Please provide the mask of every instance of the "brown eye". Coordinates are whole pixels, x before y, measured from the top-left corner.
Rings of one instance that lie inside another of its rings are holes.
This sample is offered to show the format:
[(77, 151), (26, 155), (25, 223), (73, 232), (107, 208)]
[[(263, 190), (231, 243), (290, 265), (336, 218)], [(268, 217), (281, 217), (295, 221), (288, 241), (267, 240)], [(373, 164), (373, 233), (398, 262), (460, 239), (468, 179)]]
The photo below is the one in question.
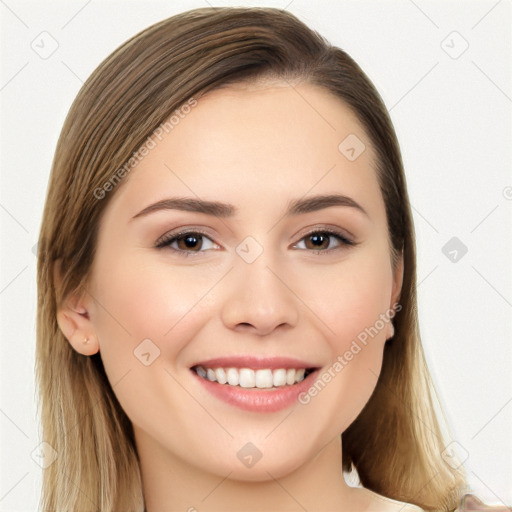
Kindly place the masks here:
[(186, 250), (199, 251), (201, 248), (203, 241), (202, 235), (189, 234), (176, 238), (178, 249), (182, 250)]
[(335, 249), (339, 249), (345, 246), (351, 246), (356, 245), (354, 242), (348, 239), (342, 234), (337, 232), (323, 231), (314, 231), (302, 238), (294, 247), (295, 248), (305, 250), (303, 249), (321, 252), (329, 252)]
[(330, 235), (326, 234), (322, 234), (318, 233), (320, 234), (315, 234), (309, 235), (305, 238), (306, 242), (306, 248), (311, 249), (326, 249), (329, 247), (330, 239)]
[(167, 248), (183, 254), (190, 253), (196, 253), (203, 252), (209, 249), (216, 249), (220, 247), (216, 244), (207, 236), (197, 232), (182, 232), (182, 233), (166, 235), (156, 242), (155, 246), (158, 248)]

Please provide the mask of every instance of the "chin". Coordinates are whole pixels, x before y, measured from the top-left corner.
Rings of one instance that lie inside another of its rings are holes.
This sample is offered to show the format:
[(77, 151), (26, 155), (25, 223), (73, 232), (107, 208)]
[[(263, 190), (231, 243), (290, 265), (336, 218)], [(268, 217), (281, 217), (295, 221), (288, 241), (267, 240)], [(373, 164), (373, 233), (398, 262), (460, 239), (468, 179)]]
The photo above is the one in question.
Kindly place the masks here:
[(264, 482), (285, 477), (291, 474), (303, 465), (306, 460), (288, 460), (284, 461), (270, 460), (264, 461), (263, 457), (251, 467), (245, 467), (239, 462), (233, 467), (226, 466), (223, 471), (219, 474), (223, 476), (229, 473), (229, 479), (242, 482)]

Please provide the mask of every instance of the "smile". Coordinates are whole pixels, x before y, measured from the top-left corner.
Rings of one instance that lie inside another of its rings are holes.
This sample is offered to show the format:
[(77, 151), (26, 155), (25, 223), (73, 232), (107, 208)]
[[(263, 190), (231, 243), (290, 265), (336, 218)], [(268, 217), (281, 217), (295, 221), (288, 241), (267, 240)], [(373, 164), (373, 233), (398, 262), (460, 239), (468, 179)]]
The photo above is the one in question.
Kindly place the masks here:
[(314, 370), (312, 369), (300, 368), (296, 369), (292, 368), (284, 369), (286, 368), (272, 369), (266, 368), (262, 369), (242, 368), (228, 367), (230, 368), (211, 368), (198, 365), (193, 368), (197, 375), (206, 380), (224, 385), (235, 386), (248, 389), (250, 388), (269, 389), (293, 385), (302, 381)]
[(318, 375), (321, 365), (314, 365), (304, 360), (285, 357), (268, 357), (260, 358), (252, 356), (233, 356), (199, 361), (190, 367), (191, 372), (203, 393), (205, 392), (217, 402), (217, 400), (237, 409), (259, 413), (273, 413), (300, 404), (298, 396), (309, 389)]

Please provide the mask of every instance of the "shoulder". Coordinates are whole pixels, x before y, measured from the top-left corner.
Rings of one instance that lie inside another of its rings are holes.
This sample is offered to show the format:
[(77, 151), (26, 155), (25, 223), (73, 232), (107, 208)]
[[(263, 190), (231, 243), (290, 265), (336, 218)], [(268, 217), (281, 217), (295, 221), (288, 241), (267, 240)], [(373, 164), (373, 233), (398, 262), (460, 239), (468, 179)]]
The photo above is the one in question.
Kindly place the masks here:
[[(399, 501), (383, 496), (363, 487), (359, 487), (358, 490), (366, 494), (368, 499), (366, 503), (368, 504), (364, 512), (426, 512), (422, 508), (416, 505)], [(453, 512), (512, 512), (512, 508), (504, 505), (487, 505), (476, 496), (472, 494), (465, 494), (461, 499), (458, 508)]]
[[(425, 512), (422, 508), (416, 505), (398, 501), (378, 494), (365, 488), (360, 489), (369, 494), (370, 500), (370, 504), (365, 512)], [(461, 499), (458, 508), (453, 512), (512, 512), (512, 507), (508, 507), (504, 505), (487, 505), (473, 494), (465, 494)]]
[(487, 505), (474, 495), (472, 494), (465, 494), (462, 498), (459, 506), (455, 512), (482, 512), (486, 511), (493, 512), (512, 512), (512, 508), (504, 505)]
[(424, 512), (423, 509), (416, 505), (391, 499), (376, 493), (366, 488), (361, 487), (360, 490), (368, 495), (369, 500), (369, 504), (365, 511), (366, 512)]

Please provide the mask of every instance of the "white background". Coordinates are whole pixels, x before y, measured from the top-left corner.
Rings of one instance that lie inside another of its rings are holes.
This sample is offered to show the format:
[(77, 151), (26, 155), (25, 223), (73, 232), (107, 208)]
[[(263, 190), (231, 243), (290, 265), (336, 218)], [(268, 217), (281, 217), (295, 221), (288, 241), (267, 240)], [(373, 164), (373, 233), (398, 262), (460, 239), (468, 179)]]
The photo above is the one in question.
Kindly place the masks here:
[[(417, 234), (420, 326), (425, 350), (459, 452), (463, 459), (473, 491), (489, 503), (512, 503), (512, 281), (511, 68), (511, 2), (506, 0), (452, 2), (419, 0), (310, 2), (303, 0), (270, 2), (212, 2), (212, 5), (262, 5), (286, 8), (356, 59), (377, 86), (391, 114), (401, 144)], [(1, 258), (0, 291), (1, 310), (0, 511), (36, 511), (42, 471), (30, 456), (41, 440), (37, 425), (34, 377), (36, 286), (36, 259), (32, 250), (37, 241), (47, 181), (56, 142), (66, 114), (83, 81), (106, 56), (128, 38), (153, 23), (184, 10), (209, 5), (204, 1), (159, 2), (139, 1), (85, 1), (32, 3), (9, 0), (0, 1), (2, 66), (0, 80), (1, 122), (1, 183), (0, 196)], [(58, 44), (57, 50), (44, 60), (32, 48), (46, 30)], [(450, 261), (441, 248), (455, 236), (469, 249), (457, 262)]]

